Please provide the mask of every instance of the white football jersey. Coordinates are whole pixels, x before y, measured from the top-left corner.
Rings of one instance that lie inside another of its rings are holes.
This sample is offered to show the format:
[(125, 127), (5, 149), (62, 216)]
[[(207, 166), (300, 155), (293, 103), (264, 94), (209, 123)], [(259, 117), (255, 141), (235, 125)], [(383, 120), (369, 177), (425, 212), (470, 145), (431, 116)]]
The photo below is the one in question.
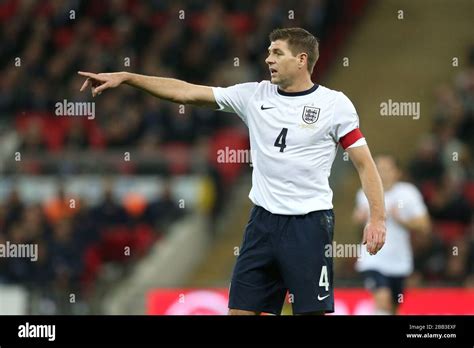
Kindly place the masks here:
[[(413, 258), (409, 231), (395, 221), (390, 215), (391, 208), (398, 208), (401, 220), (409, 220), (427, 214), (427, 209), (424, 203), (422, 196), (416, 187), (410, 183), (402, 182), (398, 182), (389, 190), (385, 192), (385, 206), (387, 213), (386, 227), (387, 231), (386, 236), (386, 242), (380, 251), (375, 255), (370, 255), (367, 251), (365, 246), (362, 247), (362, 254), (356, 264), (356, 269), (360, 271), (375, 270), (387, 276), (407, 276), (413, 272)], [(366, 197), (362, 190), (359, 190), (356, 196), (356, 206), (360, 209), (369, 209), (369, 205)]]
[(213, 92), (220, 111), (234, 112), (248, 125), (253, 168), (252, 186), (249, 196), (252, 202), (275, 214), (292, 215), (302, 215), (314, 211), (332, 209), (332, 192), (328, 180), (339, 142), (344, 148), (366, 144), (365, 139), (359, 130), (359, 118), (351, 101), (342, 93), (316, 84), (308, 91), (288, 93), (283, 91), (269, 81), (238, 84), (227, 88), (214, 87)]

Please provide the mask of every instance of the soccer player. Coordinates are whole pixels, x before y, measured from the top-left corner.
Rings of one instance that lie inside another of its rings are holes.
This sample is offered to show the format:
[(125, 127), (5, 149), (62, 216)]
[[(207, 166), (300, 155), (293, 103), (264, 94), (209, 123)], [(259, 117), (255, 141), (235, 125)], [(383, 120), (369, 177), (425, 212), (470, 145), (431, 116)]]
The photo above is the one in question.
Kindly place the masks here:
[[(365, 285), (373, 294), (375, 305), (375, 314), (396, 314), (398, 306), (403, 300), (404, 282), (405, 278), (413, 272), (413, 258), (410, 237), (410, 233), (421, 233), (426, 237), (430, 230), (430, 220), (422, 196), (416, 187), (412, 184), (400, 181), (401, 172), (394, 156), (385, 155), (376, 157), (376, 164), (381, 177), (384, 189), (385, 205), (387, 209), (387, 226), (388, 234), (384, 248), (375, 256), (371, 256), (364, 252), (356, 263), (356, 269), (361, 272), (365, 281)], [(369, 210), (369, 203), (360, 189), (356, 196), (356, 206), (353, 216), (356, 223), (365, 224), (368, 218)]]
[(318, 41), (312, 34), (301, 28), (275, 29), (270, 35), (270, 44), (266, 60), (272, 81), (242, 83), (226, 88), (201, 86), (174, 79), (146, 76), (124, 72), (99, 74), (78, 72), (87, 78), (81, 89), (92, 86), (92, 95), (96, 96), (105, 90), (125, 84), (142, 89), (159, 98), (178, 103), (202, 106), (237, 114), (248, 127), (253, 158), (252, 186), (249, 197), (254, 204), (233, 273), (230, 289), (229, 315), (251, 315), (263, 313), (281, 314), (286, 292), (291, 293), (294, 314), (320, 314), (334, 311), (333, 280), (333, 259), (324, 255), (325, 245), (332, 244), (334, 224), (332, 191), (327, 182), (339, 144), (347, 151), (357, 170), (370, 206), (370, 218), (364, 233), (368, 251), (373, 255), (379, 251), (385, 240), (385, 214), (382, 184), (365, 139), (359, 128), (358, 116), (352, 103), (344, 94), (313, 83), (310, 77), (319, 55)]

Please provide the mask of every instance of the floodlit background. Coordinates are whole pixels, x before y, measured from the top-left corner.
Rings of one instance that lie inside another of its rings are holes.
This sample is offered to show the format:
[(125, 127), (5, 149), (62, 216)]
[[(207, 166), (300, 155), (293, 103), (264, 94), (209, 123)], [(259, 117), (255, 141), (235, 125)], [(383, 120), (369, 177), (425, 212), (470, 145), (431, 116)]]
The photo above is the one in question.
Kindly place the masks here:
[[(4, 0), (0, 7), (0, 314), (218, 314), (227, 312), (227, 288), (251, 205), (249, 199), (251, 164), (234, 153), (248, 148), (247, 129), (237, 116), (199, 108), (168, 103), (123, 85), (92, 100), (90, 94), (78, 92), (83, 80), (75, 73), (79, 70), (97, 72), (125, 71), (183, 79), (189, 82), (217, 86), (269, 79), (265, 62), (269, 32), (276, 27), (303, 27), (321, 39), (321, 55), (312, 80), (330, 88), (344, 91), (354, 103), (360, 116), (360, 124), (374, 155), (381, 153), (396, 154), (405, 169), (405, 179), (416, 184), (422, 192), (434, 225), (430, 238), (413, 237), (416, 272), (408, 279), (406, 300), (401, 307), (401, 313), (474, 313), (474, 237), (472, 220), (474, 203), (474, 2), (470, 0), (367, 1), (363, 0), (253, 1), (172, 1), (106, 0), (102, 1)], [(332, 170), (336, 223), (335, 240), (339, 243), (359, 243), (362, 232), (350, 220), (359, 180), (356, 171), (341, 149)], [(369, 314), (374, 305), (354, 267), (355, 258), (336, 258), (336, 314)], [(419, 102), (420, 118), (382, 115), (381, 102)], [(94, 102), (95, 117), (55, 115), (57, 102)], [(4, 254), (8, 246), (28, 243), (38, 247), (37, 262)], [(221, 153), (227, 154), (224, 164), (218, 159)]]

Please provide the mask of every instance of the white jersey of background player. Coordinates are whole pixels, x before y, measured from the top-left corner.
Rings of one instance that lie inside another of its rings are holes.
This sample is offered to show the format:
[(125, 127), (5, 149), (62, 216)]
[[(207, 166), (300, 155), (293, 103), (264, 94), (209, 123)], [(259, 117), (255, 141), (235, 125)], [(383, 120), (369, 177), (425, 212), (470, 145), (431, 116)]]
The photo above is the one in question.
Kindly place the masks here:
[[(366, 286), (370, 288), (374, 296), (376, 313), (383, 314), (395, 313), (403, 292), (403, 286), (404, 278), (408, 277), (413, 271), (413, 256), (410, 232), (426, 234), (430, 232), (430, 222), (426, 207), (421, 194), (412, 183), (398, 181), (401, 174), (395, 159), (390, 156), (377, 156), (375, 160), (381, 177), (384, 188), (385, 205), (387, 212), (387, 218), (386, 222), (387, 234), (385, 246), (377, 255), (369, 255), (364, 249), (356, 264), (356, 271), (363, 272), (366, 282)], [(361, 189), (356, 194), (356, 206), (354, 212), (354, 219), (356, 223), (365, 224), (369, 216), (369, 209), (368, 202)]]

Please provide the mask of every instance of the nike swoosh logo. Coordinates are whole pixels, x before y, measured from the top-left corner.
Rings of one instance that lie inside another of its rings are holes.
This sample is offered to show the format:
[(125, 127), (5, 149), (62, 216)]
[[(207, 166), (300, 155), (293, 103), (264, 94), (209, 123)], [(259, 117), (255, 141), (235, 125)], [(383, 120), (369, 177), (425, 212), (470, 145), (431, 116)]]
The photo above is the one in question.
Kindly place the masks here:
[(277, 107), (264, 107), (262, 104), (261, 106), (261, 110), (264, 110), (276, 108)]
[(318, 294), (318, 297), (317, 297), (319, 301), (321, 301), (330, 296), (330, 294), (326, 295), (322, 297)]

